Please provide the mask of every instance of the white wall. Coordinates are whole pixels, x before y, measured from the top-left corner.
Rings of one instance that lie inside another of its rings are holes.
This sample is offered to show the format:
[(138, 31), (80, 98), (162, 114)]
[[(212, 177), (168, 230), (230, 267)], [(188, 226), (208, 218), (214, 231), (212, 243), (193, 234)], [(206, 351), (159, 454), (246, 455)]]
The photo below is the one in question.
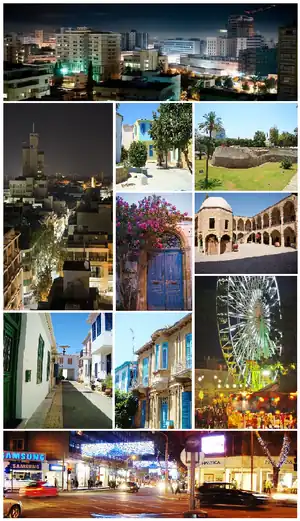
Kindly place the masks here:
[[(79, 375), (79, 355), (73, 354), (68, 354), (68, 353), (64, 355), (63, 354), (59, 354), (58, 358), (59, 368), (63, 369), (63, 373), (62, 373), (65, 378), (77, 380)], [(61, 358), (63, 359), (63, 363), (59, 363)], [(74, 378), (70, 376), (71, 373), (74, 374)], [(70, 359), (71, 363), (69, 365), (69, 361)], [(71, 372), (69, 371), (68, 373), (68, 370), (72, 370)]]
[[(17, 377), (16, 402), (16, 417), (23, 419), (30, 418), (37, 408), (47, 395), (50, 389), (50, 376), (47, 382), (47, 366), (48, 352), (50, 352), (50, 366), (51, 364), (51, 340), (44, 313), (24, 313), (22, 316), (21, 330), (18, 354)], [(37, 370), (37, 359), (39, 336), (41, 335), (44, 341), (44, 351), (43, 364), (42, 383), (36, 384)], [(25, 382), (25, 370), (31, 370), (31, 382)]]

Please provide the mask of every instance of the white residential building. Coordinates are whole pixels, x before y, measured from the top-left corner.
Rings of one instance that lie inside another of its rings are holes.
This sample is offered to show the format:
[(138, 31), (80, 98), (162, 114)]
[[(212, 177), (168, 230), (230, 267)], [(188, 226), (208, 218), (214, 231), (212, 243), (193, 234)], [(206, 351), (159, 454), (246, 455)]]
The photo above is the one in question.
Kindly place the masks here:
[(79, 364), (79, 380), (85, 384), (89, 384), (91, 379), (92, 366), (91, 335), (90, 330), (87, 336), (82, 343), (83, 348), (80, 353)]
[(112, 366), (112, 322), (113, 314), (108, 312), (104, 313), (92, 313), (89, 315), (88, 322), (91, 326), (91, 342), (92, 364), (92, 379), (99, 380), (104, 380), (108, 374), (111, 374)]
[(206, 42), (206, 50), (205, 54), (208, 56), (227, 56), (227, 38), (225, 37), (217, 36), (215, 37), (207, 37)]
[(87, 73), (90, 61), (92, 63), (94, 78), (98, 80), (103, 80), (112, 77), (118, 77), (120, 70), (121, 42), (121, 34), (109, 32), (97, 32), (85, 27), (78, 27), (77, 29), (67, 28), (61, 28), (60, 33), (56, 35), (56, 58), (70, 73), (83, 72)]
[(29, 419), (49, 393), (53, 383), (54, 375), (53, 371), (54, 355), (56, 351), (56, 346), (50, 313), (25, 313), (9, 314), (5, 313), (4, 318), (4, 378), (5, 382), (4, 389), (4, 408), (5, 424), (15, 425), (23, 420)]
[(70, 354), (66, 353), (66, 354), (59, 353), (58, 358), (59, 369), (61, 373), (61, 374), (65, 379), (73, 381), (77, 381), (78, 380), (79, 372), (79, 355), (77, 354)]

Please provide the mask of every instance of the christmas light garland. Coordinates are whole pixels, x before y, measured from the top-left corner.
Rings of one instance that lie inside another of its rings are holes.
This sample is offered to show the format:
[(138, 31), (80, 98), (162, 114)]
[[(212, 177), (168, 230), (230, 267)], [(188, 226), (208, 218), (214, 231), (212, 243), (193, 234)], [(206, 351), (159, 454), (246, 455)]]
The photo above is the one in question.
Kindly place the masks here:
[(263, 440), (258, 431), (256, 431), (256, 435), (259, 443), (263, 449), (270, 462), (274, 468), (280, 469), (285, 462), (286, 462), (289, 452), (291, 443), (289, 438), (288, 433), (285, 432), (284, 434), (282, 446), (277, 464), (272, 456), (265, 441)]

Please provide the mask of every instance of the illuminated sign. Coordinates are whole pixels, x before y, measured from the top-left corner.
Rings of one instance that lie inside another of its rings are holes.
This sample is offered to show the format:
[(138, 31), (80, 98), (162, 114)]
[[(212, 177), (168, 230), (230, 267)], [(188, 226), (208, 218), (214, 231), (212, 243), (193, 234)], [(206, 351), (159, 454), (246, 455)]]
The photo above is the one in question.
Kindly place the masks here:
[(46, 461), (46, 454), (42, 453), (30, 452), (24, 452), (8, 451), (4, 451), (4, 460), (8, 460), (27, 461), (42, 461), (40, 462)]
[(60, 471), (65, 470), (65, 467), (61, 466), (63, 465), (55, 464), (49, 464), (49, 471)]
[(135, 455), (155, 455), (154, 442), (152, 441), (146, 441), (144, 442), (131, 442), (109, 443), (104, 443), (82, 444), (81, 447), (81, 452), (83, 456), (90, 457), (105, 457), (113, 459), (114, 458), (121, 458), (126, 456)]
[(205, 455), (214, 454), (221, 454), (225, 452), (225, 436), (223, 435), (216, 435), (212, 436), (205, 436), (201, 438), (201, 450)]
[(28, 463), (16, 462), (10, 462), (10, 464), (8, 466), (10, 471), (17, 470), (42, 470), (42, 463), (40, 462), (35, 462), (37, 463), (32, 462)]

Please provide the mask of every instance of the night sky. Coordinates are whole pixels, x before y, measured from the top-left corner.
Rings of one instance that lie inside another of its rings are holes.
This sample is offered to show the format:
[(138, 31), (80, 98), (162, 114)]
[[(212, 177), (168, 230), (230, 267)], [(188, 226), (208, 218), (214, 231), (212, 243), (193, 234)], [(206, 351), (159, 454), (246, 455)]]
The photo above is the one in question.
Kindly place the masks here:
[(4, 104), (4, 172), (10, 179), (22, 174), (22, 144), (29, 141), (29, 134), (32, 130), (33, 121), (35, 125), (35, 132), (39, 133), (40, 139), (39, 148), (45, 152), (45, 175), (59, 172), (65, 175), (76, 173), (84, 177), (88, 177), (103, 172), (108, 179), (112, 174), (112, 104), (85, 104), (68, 103), (46, 104), (38, 102), (36, 103)]
[[(193, 37), (204, 38), (208, 36), (214, 36), (216, 31), (224, 29), (229, 15), (236, 14), (244, 14), (244, 10), (252, 10), (265, 4), (216, 4), (198, 5), (192, 4), (176, 5), (171, 2), (163, 4), (140, 3), (133, 6), (126, 4), (92, 4), (88, 5), (78, 4), (18, 4), (8, 4), (4, 6), (4, 21), (5, 31), (30, 31), (35, 29), (54, 30), (60, 27), (74, 27), (78, 25), (86, 25), (97, 30), (126, 32), (132, 29), (149, 32), (151, 37)], [(276, 4), (275, 8), (255, 14), (255, 30), (261, 32), (268, 38), (277, 38), (279, 26), (291, 24), (297, 19), (297, 4)]]
[[(208, 356), (215, 357), (222, 360), (223, 356), (219, 341), (216, 317), (216, 295), (217, 277), (212, 276), (195, 277), (195, 297), (196, 301), (195, 312), (195, 319), (196, 335), (195, 346), (196, 368), (200, 368), (203, 358)], [(283, 333), (283, 346), (282, 359), (286, 362), (296, 361), (296, 350), (297, 296), (297, 278), (292, 276), (281, 276), (276, 277), (278, 285), (281, 302), (282, 320), (281, 326)]]

